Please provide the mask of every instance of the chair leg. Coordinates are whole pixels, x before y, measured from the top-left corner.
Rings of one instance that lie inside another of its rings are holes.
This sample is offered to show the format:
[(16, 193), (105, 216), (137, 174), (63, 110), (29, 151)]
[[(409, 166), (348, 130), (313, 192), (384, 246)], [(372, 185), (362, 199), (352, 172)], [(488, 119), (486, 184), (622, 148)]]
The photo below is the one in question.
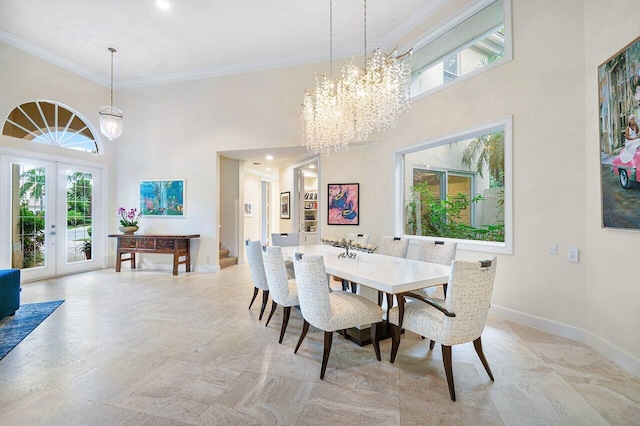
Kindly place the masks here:
[(279, 342), (281, 345), (287, 326), (290, 317), (291, 307), (283, 307), (283, 318)]
[(344, 279), (342, 279), (342, 291), (347, 291), (349, 286), (348, 283), (348, 281)]
[(272, 300), (272, 305), (270, 313), (266, 322), (265, 327), (267, 327), (275, 311), (277, 306), (276, 302)]
[(399, 346), (401, 337), (401, 329), (398, 325), (390, 324), (391, 332), (392, 344), (390, 360), (391, 364), (395, 361)]
[(434, 340), (430, 340), (429, 349), (432, 350), (433, 350), (434, 347), (436, 342)]
[(357, 294), (357, 283), (353, 282), (349, 283), (351, 284), (351, 292), (355, 294), (356, 292)]
[(255, 300), (257, 296), (259, 291), (257, 287), (255, 287), (254, 290), (253, 296), (250, 303), (249, 308), (250, 309)]
[(446, 300), (446, 296), (448, 285), (448, 284), (443, 284), (443, 289), (444, 297)]
[(322, 381), (324, 378), (326, 369), (331, 349), (332, 342), (333, 332), (325, 331), (324, 338), (324, 347), (322, 365), (321, 369), (320, 378)]
[(309, 327), (309, 323), (305, 320), (303, 322), (303, 326), (301, 334), (295, 349), (293, 354), (297, 353), (298, 350), (308, 331)]
[(478, 337), (473, 343), (476, 351), (492, 382), (493, 380), (494, 382), (494, 378), (491, 371), (487, 361), (484, 355), (481, 342), (481, 337)]
[(442, 350), (444, 367), (449, 389), (451, 400), (454, 401), (456, 400), (455, 393), (454, 382), (452, 368), (452, 357), (451, 346), (442, 345)]
[(378, 306), (382, 306), (383, 300), (383, 292), (379, 290), (378, 291)]
[(263, 290), (263, 299), (261, 307), (260, 315), (259, 316), (259, 320), (261, 320), (263, 316), (268, 300), (269, 294), (269, 290)]
[(378, 323), (372, 323), (371, 326), (370, 331), (372, 343), (377, 360), (381, 362), (380, 347), (379, 343), (380, 335), (380, 329), (384, 326), (382, 321)]

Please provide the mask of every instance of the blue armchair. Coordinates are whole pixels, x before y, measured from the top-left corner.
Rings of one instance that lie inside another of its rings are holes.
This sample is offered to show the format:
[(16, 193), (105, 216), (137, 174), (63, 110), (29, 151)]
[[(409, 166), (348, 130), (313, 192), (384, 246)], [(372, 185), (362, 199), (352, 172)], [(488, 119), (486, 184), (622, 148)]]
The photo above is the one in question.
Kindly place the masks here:
[(14, 315), (16, 310), (18, 310), (20, 306), (20, 269), (5, 269), (0, 271), (0, 319), (5, 318), (3, 317)]

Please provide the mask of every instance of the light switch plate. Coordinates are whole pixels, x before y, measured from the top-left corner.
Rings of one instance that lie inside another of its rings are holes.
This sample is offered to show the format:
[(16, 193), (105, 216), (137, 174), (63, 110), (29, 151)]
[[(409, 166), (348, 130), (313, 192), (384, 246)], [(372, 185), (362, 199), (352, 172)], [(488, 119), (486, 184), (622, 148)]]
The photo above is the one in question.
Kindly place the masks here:
[(558, 255), (558, 244), (556, 243), (552, 244), (551, 244), (549, 248), (549, 254), (554, 255)]
[(578, 262), (579, 256), (579, 250), (578, 246), (574, 245), (573, 245), (569, 247), (569, 255), (568, 257), (570, 262)]

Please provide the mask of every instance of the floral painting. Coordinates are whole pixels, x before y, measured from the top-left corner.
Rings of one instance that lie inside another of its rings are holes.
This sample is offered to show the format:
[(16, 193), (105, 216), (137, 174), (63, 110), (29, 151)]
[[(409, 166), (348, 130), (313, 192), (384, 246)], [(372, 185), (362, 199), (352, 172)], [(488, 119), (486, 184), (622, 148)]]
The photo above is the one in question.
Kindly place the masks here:
[(181, 218), (185, 217), (185, 206), (184, 202), (185, 196), (185, 180), (145, 180), (140, 182), (140, 210), (143, 216), (154, 217), (162, 217)]
[(359, 225), (359, 183), (353, 183), (349, 184), (328, 184), (328, 225)]

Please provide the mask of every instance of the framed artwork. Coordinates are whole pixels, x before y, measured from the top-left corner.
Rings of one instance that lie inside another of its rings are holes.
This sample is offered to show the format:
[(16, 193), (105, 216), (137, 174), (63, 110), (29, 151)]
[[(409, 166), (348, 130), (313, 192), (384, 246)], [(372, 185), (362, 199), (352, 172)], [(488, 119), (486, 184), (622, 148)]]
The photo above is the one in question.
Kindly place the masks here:
[(351, 183), (349, 184), (328, 184), (328, 225), (359, 225), (359, 183)]
[(290, 219), (290, 193), (289, 191), (287, 192), (282, 192), (280, 195), (280, 218), (283, 219)]
[(140, 210), (142, 215), (146, 217), (181, 218), (185, 218), (185, 180), (140, 180)]
[(245, 202), (244, 205), (244, 217), (253, 217), (253, 203), (251, 202)]
[(636, 172), (636, 168), (640, 168), (640, 134), (638, 122), (640, 114), (640, 36), (598, 67), (599, 111), (599, 130), (601, 167), (602, 209), (602, 226), (607, 228), (640, 229), (640, 171)]

